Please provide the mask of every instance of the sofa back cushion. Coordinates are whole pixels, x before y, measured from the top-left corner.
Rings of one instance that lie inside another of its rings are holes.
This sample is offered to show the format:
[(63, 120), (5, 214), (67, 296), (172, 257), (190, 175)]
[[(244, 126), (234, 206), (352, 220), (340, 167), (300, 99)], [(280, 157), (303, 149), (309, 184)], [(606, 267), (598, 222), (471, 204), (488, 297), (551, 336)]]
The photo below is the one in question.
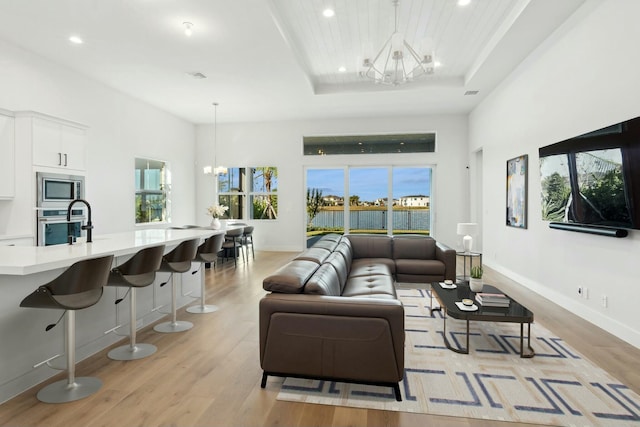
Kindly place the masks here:
[(346, 262), (342, 254), (337, 252), (333, 252), (327, 259), (324, 264), (330, 264), (335, 270), (337, 274), (339, 280), (340, 288), (340, 294), (345, 287), (349, 274), (349, 266)]
[(321, 239), (316, 242), (312, 247), (315, 248), (324, 248), (330, 251), (333, 251), (336, 247), (337, 246), (339, 241), (328, 239)]
[(334, 251), (334, 253), (338, 253), (342, 255), (345, 260), (347, 266), (349, 271), (352, 261), (353, 257), (353, 253), (348, 239), (344, 239), (344, 240), (340, 242)]
[(318, 268), (317, 262), (306, 260), (293, 260), (281, 267), (272, 274), (263, 280), (263, 287), (266, 291), (282, 293), (302, 293), (305, 285), (308, 280)]
[(424, 259), (428, 260), (432, 259), (436, 259), (436, 241), (432, 237), (426, 236), (400, 236), (398, 237), (394, 237), (393, 252), (393, 257), (395, 260), (402, 259)]
[(325, 263), (319, 267), (307, 282), (304, 288), (304, 293), (317, 295), (340, 296), (341, 294), (341, 289), (338, 275), (336, 270), (330, 263)]
[(344, 236), (349, 239), (353, 252), (353, 259), (364, 258), (392, 258), (392, 245), (393, 241), (390, 236), (382, 235), (353, 234)]
[(331, 251), (325, 248), (317, 247), (312, 247), (307, 249), (295, 258), (295, 260), (306, 260), (315, 262), (318, 264), (322, 264), (331, 253)]

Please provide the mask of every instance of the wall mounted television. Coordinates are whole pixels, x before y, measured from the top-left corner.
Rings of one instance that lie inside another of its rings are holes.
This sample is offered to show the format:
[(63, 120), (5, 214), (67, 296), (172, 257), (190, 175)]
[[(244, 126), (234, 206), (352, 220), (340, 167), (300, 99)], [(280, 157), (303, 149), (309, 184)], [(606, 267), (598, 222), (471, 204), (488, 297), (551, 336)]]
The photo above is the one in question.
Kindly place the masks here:
[(562, 141), (539, 149), (542, 196), (542, 220), (552, 221), (551, 225), (559, 223), (569, 223), (575, 225), (585, 225), (587, 229), (598, 227), (611, 227), (627, 229), (640, 229), (640, 117), (632, 119)]

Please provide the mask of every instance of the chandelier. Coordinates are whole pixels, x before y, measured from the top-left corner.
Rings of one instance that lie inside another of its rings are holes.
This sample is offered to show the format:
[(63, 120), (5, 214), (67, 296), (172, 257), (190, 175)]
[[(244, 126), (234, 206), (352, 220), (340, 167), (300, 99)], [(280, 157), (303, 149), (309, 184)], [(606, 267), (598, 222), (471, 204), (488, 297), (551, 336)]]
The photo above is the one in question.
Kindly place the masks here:
[(227, 173), (227, 168), (223, 166), (216, 166), (217, 150), (217, 108), (219, 104), (215, 101), (212, 105), (214, 106), (214, 128), (213, 151), (213, 160), (214, 166), (208, 165), (203, 167), (203, 171), (206, 176), (212, 174), (216, 176)]
[(402, 34), (398, 32), (398, 10), (399, 0), (392, 0), (394, 8), (394, 31), (381, 48), (373, 59), (369, 58), (365, 58), (363, 62), (363, 66), (366, 70), (361, 73), (363, 76), (372, 80), (378, 84), (397, 86), (411, 81), (418, 77), (425, 75), (430, 75), (434, 73), (433, 61), (433, 57), (431, 53), (420, 55), (416, 51), (404, 38)]

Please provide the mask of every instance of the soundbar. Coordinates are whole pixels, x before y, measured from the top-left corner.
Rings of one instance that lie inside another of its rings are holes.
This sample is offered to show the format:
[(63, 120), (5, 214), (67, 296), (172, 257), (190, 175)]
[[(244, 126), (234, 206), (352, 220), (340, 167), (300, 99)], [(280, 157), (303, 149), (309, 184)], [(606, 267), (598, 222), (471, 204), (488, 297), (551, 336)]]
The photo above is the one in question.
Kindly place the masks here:
[(599, 235), (620, 238), (626, 237), (628, 234), (628, 230), (621, 228), (617, 228), (611, 227), (590, 225), (573, 223), (567, 223), (551, 222), (549, 225), (550, 228), (569, 231), (586, 233)]

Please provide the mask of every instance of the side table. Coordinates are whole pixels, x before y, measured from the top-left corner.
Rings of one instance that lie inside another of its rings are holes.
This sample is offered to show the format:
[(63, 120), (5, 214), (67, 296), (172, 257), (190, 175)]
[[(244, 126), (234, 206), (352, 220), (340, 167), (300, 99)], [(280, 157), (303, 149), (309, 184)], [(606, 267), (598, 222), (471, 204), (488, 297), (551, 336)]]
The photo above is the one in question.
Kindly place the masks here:
[(473, 265), (473, 261), (475, 257), (479, 262), (478, 266), (482, 267), (482, 254), (478, 252), (470, 252), (460, 251), (455, 253), (459, 256), (463, 258), (463, 273), (462, 280), (467, 280), (470, 278), (467, 274), (467, 259), (469, 266), (469, 273)]

